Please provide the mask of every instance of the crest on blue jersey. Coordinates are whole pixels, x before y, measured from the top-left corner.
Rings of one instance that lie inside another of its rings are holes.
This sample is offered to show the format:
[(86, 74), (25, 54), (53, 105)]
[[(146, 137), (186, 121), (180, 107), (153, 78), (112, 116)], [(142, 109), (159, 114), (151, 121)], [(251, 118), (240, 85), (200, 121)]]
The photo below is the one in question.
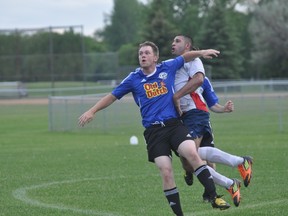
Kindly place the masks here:
[(167, 73), (166, 72), (162, 72), (159, 74), (159, 78), (165, 80), (163, 79), (167, 79)]

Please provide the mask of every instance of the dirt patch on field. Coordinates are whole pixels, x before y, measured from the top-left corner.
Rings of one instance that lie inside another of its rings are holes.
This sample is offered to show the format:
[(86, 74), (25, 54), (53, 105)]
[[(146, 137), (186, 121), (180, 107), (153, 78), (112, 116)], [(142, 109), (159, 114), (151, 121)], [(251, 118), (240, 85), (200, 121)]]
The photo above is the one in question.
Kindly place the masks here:
[(23, 98), (21, 99), (0, 99), (0, 105), (23, 105), (27, 104), (36, 105), (48, 105), (48, 98), (35, 99)]

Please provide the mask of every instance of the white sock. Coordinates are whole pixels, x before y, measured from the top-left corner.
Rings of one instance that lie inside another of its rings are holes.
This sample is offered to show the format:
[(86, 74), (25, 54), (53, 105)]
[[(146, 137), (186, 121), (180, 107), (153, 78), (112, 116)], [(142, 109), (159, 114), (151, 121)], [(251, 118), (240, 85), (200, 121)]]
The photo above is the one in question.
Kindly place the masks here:
[(228, 178), (227, 177), (222, 175), (217, 172), (212, 168), (208, 166), (207, 167), (208, 169), (213, 178), (214, 183), (227, 189), (233, 184), (233, 180)]
[(227, 165), (232, 167), (236, 167), (240, 164), (243, 163), (244, 159), (241, 157), (233, 155), (230, 154), (220, 150), (220, 149), (213, 147), (200, 147), (198, 150), (199, 155), (201, 159), (209, 161), (213, 163), (218, 163)]

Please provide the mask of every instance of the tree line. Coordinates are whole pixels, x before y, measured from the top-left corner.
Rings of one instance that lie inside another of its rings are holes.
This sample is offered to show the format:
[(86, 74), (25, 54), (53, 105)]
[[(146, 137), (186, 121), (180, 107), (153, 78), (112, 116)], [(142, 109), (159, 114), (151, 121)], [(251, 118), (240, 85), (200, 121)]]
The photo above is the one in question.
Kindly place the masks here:
[[(123, 78), (118, 76), (125, 69), (138, 65), (137, 52), (139, 43), (148, 40), (155, 42), (159, 46), (161, 59), (171, 58), (171, 44), (175, 36), (181, 34), (187, 35), (193, 38), (193, 46), (201, 49), (214, 48), (221, 51), (221, 55), (217, 58), (207, 61), (203, 60), (206, 67), (210, 74), (212, 79), (264, 79), (288, 77), (288, 25), (288, 8), (285, 0), (165, 0), (148, 0), (145, 4), (137, 0), (114, 0), (113, 10), (105, 18), (105, 24), (103, 29), (96, 29), (93, 36), (86, 36), (78, 33), (72, 28), (63, 32), (37, 31), (33, 33), (13, 32), (0, 32), (0, 82), (9, 79), (23, 79), (27, 81), (42, 80), (80, 80), (85, 79), (90, 80)], [(116, 53), (117, 57), (106, 57), (108, 53)]]

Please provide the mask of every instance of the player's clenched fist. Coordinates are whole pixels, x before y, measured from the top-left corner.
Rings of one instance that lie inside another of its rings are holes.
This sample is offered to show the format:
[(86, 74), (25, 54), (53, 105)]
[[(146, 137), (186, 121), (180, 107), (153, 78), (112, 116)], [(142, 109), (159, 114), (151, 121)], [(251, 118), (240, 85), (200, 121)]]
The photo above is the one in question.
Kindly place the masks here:
[(230, 100), (228, 101), (227, 101), (224, 107), (224, 112), (233, 112), (234, 110), (234, 103)]

